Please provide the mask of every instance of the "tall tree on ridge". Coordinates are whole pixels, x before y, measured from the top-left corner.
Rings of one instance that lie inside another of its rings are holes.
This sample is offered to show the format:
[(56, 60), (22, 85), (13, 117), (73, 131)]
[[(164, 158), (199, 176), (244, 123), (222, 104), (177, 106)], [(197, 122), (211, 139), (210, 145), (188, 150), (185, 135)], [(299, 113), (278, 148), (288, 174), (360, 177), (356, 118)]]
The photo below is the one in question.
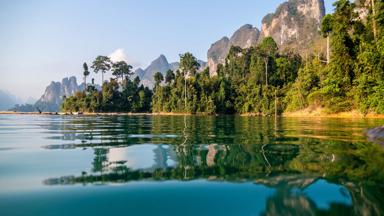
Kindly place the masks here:
[(88, 75), (89, 77), (90, 72), (89, 71), (88, 66), (86, 62), (84, 62), (83, 67), (84, 82), (85, 86), (85, 90), (87, 90), (87, 84), (86, 79)]
[(200, 65), (195, 57), (190, 53), (188, 52), (184, 54), (180, 54), (180, 69), (181, 71), (184, 75), (184, 92), (185, 106), (185, 110), (187, 106), (187, 78), (190, 76), (195, 76), (197, 71), (200, 66)]
[(168, 70), (166, 73), (165, 80), (165, 82), (169, 84), (175, 79), (175, 75), (173, 71), (172, 70)]
[(104, 73), (108, 72), (111, 69), (112, 65), (111, 59), (107, 56), (98, 56), (93, 62), (92, 66), (91, 67), (97, 75), (98, 72), (101, 72), (102, 76), (102, 85), (104, 82)]
[(132, 69), (133, 68), (130, 64), (129, 66), (125, 61), (121, 61), (113, 63), (112, 68), (112, 75), (116, 76), (118, 78), (116, 79), (121, 78), (122, 82), (124, 80), (124, 76), (127, 80), (133, 74)]
[(373, 17), (372, 20), (373, 27), (374, 39), (377, 40), (377, 32), (376, 17), (376, 13), (375, 0), (371, 0), (371, 5)]
[(160, 85), (160, 84), (164, 79), (164, 77), (162, 73), (158, 72), (157, 71), (154, 75), (155, 85), (156, 87)]
[(330, 33), (332, 32), (332, 28), (333, 16), (329, 14), (323, 18), (321, 26), (321, 32), (324, 38), (325, 36), (327, 40), (327, 64), (331, 63), (330, 62)]
[(268, 71), (269, 59), (273, 56), (275, 56), (278, 50), (278, 47), (276, 43), (272, 37), (267, 37), (263, 39), (259, 46), (259, 48), (264, 58), (265, 67), (265, 71), (266, 85), (268, 88)]

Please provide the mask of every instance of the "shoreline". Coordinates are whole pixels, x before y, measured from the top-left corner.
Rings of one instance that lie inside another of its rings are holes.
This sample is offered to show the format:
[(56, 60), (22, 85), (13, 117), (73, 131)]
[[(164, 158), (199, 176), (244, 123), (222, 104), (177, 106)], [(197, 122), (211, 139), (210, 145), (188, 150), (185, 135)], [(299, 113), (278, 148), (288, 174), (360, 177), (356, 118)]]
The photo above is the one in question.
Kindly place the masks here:
[(61, 116), (181, 116), (190, 115), (188, 116), (195, 115), (204, 115), (202, 114), (179, 113), (162, 113), (164, 112), (158, 113), (137, 113), (121, 112), (95, 113), (89, 113), (87, 112), (83, 113), (75, 112), (71, 113), (65, 112), (40, 112), (42, 113), (36, 112), (24, 112), (4, 111), (0, 111), (0, 115), (48, 115), (48, 116), (52, 115)]
[[(201, 113), (194, 114), (188, 113), (170, 113), (166, 112), (154, 113), (129, 113), (121, 112), (99, 113), (82, 113), (50, 112), (41, 112), (43, 113), (35, 112), (24, 112), (4, 111), (0, 111), (0, 115), (42, 115), (73, 116), (220, 116), (219, 114), (207, 115), (209, 114)], [(280, 117), (289, 118), (329, 118), (352, 119), (384, 119), (384, 114), (375, 114), (373, 113), (363, 114), (357, 111), (353, 111), (336, 113), (327, 113), (320, 111), (315, 111), (301, 110), (303, 111), (287, 112), (283, 113)], [(233, 116), (252, 117), (271, 117), (258, 114), (254, 113), (245, 113), (243, 114), (232, 114)]]
[(294, 118), (330, 118), (351, 119), (384, 119), (384, 114), (368, 113), (364, 114), (358, 111), (359, 110), (354, 110), (345, 112), (333, 113), (327, 113), (325, 109), (321, 108), (314, 108), (316, 109), (307, 108), (307, 109), (291, 112), (286, 112), (282, 114), (283, 117)]

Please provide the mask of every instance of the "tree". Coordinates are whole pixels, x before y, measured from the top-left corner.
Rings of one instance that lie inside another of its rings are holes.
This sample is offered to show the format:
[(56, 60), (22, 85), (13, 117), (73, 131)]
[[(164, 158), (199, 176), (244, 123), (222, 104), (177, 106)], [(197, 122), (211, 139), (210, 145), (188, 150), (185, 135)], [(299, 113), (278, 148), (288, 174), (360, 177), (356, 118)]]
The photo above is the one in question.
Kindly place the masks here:
[(173, 71), (172, 70), (168, 70), (166, 73), (165, 80), (165, 82), (169, 84), (175, 79), (175, 75)]
[(383, 39), (384, 27), (384, 2), (382, 1), (380, 1), (376, 3), (376, 21), (378, 28), (378, 38)]
[(377, 16), (376, 18), (376, 13), (375, 0), (371, 0), (371, 4), (372, 12), (373, 15), (372, 22), (374, 37), (375, 41), (377, 38), (377, 27), (376, 20)]
[(351, 109), (351, 100), (347, 98), (352, 87), (355, 74), (354, 65), (360, 39), (355, 34), (355, 28), (358, 21), (358, 17), (355, 11), (355, 5), (348, 0), (339, 0), (334, 3), (335, 10), (330, 23), (331, 25), (323, 29), (326, 30), (331, 30), (331, 41), (332, 49), (331, 58), (326, 77), (323, 82), (323, 87), (322, 91), (327, 98), (327, 105), (333, 107), (339, 107), (333, 110), (341, 111)]
[(267, 37), (263, 39), (259, 46), (259, 48), (262, 54), (264, 59), (265, 67), (266, 86), (268, 87), (268, 69), (269, 59), (273, 56), (275, 56), (278, 50), (278, 47), (276, 43), (272, 37)]
[(139, 86), (139, 85), (141, 81), (139, 77), (137, 75), (134, 80), (135, 81), (133, 81), (135, 86)]
[(180, 69), (184, 75), (184, 92), (185, 108), (186, 110), (187, 104), (187, 78), (190, 76), (195, 76), (196, 73), (200, 65), (195, 57), (191, 53), (187, 52), (188, 53), (182, 54), (180, 56)]
[(133, 75), (132, 68), (134, 68), (130, 65), (129, 65), (124, 61), (118, 61), (120, 62), (113, 63), (112, 68), (112, 75), (116, 76), (117, 80), (119, 78), (121, 78), (122, 82), (125, 76), (126, 81), (130, 76)]
[(329, 14), (328, 14), (323, 18), (321, 26), (321, 32), (324, 38), (325, 36), (327, 40), (327, 64), (329, 64), (330, 60), (330, 38), (329, 36), (332, 31), (333, 16)]
[(158, 72), (157, 72), (154, 74), (155, 86), (159, 86), (162, 81), (164, 81), (164, 78), (162, 73)]
[(98, 56), (93, 62), (92, 66), (91, 67), (97, 75), (98, 72), (101, 72), (102, 76), (102, 85), (104, 82), (104, 73), (108, 72), (111, 68), (112, 63), (109, 57), (105, 56)]
[(84, 78), (85, 90), (87, 90), (87, 84), (86, 79), (88, 75), (89, 77), (90, 72), (89, 71), (88, 66), (86, 62), (84, 62), (83, 65), (83, 72)]

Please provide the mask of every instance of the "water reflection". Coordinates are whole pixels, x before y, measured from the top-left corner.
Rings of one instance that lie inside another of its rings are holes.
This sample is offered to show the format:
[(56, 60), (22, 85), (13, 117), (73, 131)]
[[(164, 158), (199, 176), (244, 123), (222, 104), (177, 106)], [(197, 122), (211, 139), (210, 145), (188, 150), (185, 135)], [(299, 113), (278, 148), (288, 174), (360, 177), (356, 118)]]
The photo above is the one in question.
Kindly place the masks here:
[[(125, 184), (137, 182), (149, 182), (164, 185), (166, 181), (182, 183), (186, 186), (201, 181), (205, 184), (210, 185), (233, 183), (250, 183), (249, 187), (262, 187), (273, 191), (253, 195), (265, 197), (265, 201), (257, 204), (261, 209), (258, 214), (267, 215), (382, 215), (384, 211), (384, 183), (384, 151), (381, 146), (368, 142), (363, 135), (364, 128), (372, 127), (370, 122), (345, 120), (321, 120), (317, 119), (307, 120), (237, 117), (233, 116), (213, 117), (173, 116), (164, 117), (156, 116), (135, 116), (131, 117), (117, 116), (99, 117), (64, 117), (58, 120), (39, 123), (39, 127), (44, 128), (44, 136), (54, 144), (43, 146), (44, 151), (61, 151), (91, 150), (94, 156), (88, 163), (88, 168), (82, 171), (61, 176), (51, 176), (43, 180), (44, 185), (56, 186), (61, 185), (104, 185)], [(219, 205), (220, 198), (210, 201)], [(232, 186), (234, 192), (241, 187)]]

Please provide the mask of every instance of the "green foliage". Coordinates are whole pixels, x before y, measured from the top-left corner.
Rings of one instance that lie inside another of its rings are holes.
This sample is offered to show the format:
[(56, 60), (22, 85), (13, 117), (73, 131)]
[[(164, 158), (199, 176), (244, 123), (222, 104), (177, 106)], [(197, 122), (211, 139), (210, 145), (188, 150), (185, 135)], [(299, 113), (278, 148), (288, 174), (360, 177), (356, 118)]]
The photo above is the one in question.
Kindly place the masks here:
[[(156, 86), (153, 101), (153, 110), (157, 112), (181, 112), (213, 114), (253, 113), (264, 115), (274, 114), (276, 107), (279, 113), (280, 113), (284, 104), (280, 102), (275, 106), (275, 101), (282, 101), (285, 94), (281, 89), (285, 87), (290, 83), (294, 82), (301, 64), (301, 58), (297, 55), (291, 53), (283, 55), (278, 53), (276, 44), (272, 38), (268, 37), (257, 47), (252, 47), (248, 49), (242, 49), (239, 47), (231, 47), (224, 65), (218, 65), (218, 76), (214, 77), (209, 77), (209, 69), (187, 77), (182, 76), (190, 73), (184, 71), (196, 70), (197, 63), (194, 57), (186, 54), (181, 56), (180, 62), (183, 62), (181, 69), (182, 72), (176, 72), (174, 82), (167, 81), (165, 86)], [(265, 76), (266, 66), (265, 59), (268, 59), (268, 77)], [(183, 96), (187, 91), (187, 101), (183, 107)], [(270, 85), (263, 86), (267, 78)]]
[[(131, 70), (132, 67), (125, 62), (121, 61), (113, 64), (113, 69), (114, 75), (118, 78), (123, 78), (120, 82), (116, 79), (112, 79), (108, 82), (103, 83), (101, 91), (97, 90), (93, 82), (88, 86), (84, 92), (77, 92), (74, 96), (66, 98), (65, 99), (62, 105), (62, 110), (66, 112), (140, 112), (150, 112), (151, 110), (152, 91), (142, 85), (139, 87), (140, 80), (137, 76), (133, 81), (128, 77), (132, 75)], [(103, 64), (98, 65), (102, 68), (105, 66)]]
[(102, 82), (104, 82), (103, 77), (104, 73), (108, 72), (111, 68), (112, 67), (112, 63), (109, 57), (105, 56), (98, 56), (93, 62), (92, 66), (91, 67), (94, 71), (96, 73), (101, 72), (102, 76)]
[(158, 72), (156, 72), (154, 76), (155, 84), (155, 86), (159, 86), (162, 81), (164, 81), (164, 75), (163, 77), (162, 73)]
[(180, 56), (180, 69), (182, 73), (184, 73), (185, 76), (195, 76), (197, 71), (200, 66), (197, 60), (191, 53), (187, 52), (188, 53), (182, 54)]
[(172, 70), (168, 70), (166, 73), (165, 80), (166, 83), (170, 83), (175, 79), (175, 75), (173, 71)]
[[(318, 53), (310, 54), (303, 60), (298, 54), (291, 52), (281, 52), (272, 37), (266, 37), (258, 45), (245, 49), (235, 46), (231, 47), (224, 63), (217, 66), (217, 76), (210, 77), (208, 68), (202, 71), (198, 71), (200, 66), (196, 58), (190, 53), (180, 54), (180, 68), (176, 71), (167, 71), (165, 76), (159, 72), (154, 75), (155, 85), (153, 92), (139, 85), (140, 81), (137, 76), (132, 82), (130, 78), (132, 67), (123, 62), (118, 62), (111, 65), (110, 59), (105, 56), (98, 56), (92, 66), (95, 72), (105, 73), (112, 68), (113, 74), (117, 79), (103, 84), (101, 93), (97, 91), (93, 85), (87, 87), (87, 91), (68, 98), (63, 105), (63, 110), (74, 111), (125, 111), (136, 112), (143, 111), (166, 112), (219, 114), (250, 113), (262, 115), (269, 115), (278, 114), (284, 111), (294, 111), (313, 106), (324, 108), (330, 112), (349, 111), (353, 109), (358, 109), (365, 113), (372, 112), (384, 114), (384, 4), (380, 1), (374, 1), (375, 7), (364, 4), (359, 6), (368, 7), (367, 17), (361, 20), (356, 12), (355, 4), (347, 0), (339, 0), (334, 3), (335, 12), (324, 17), (321, 28), (322, 35), (330, 40), (331, 44), (330, 62), (323, 61), (324, 54)], [(85, 78), (88, 65), (84, 64)]]
[[(324, 17), (321, 29), (323, 36), (331, 38), (331, 61), (329, 65), (324, 65), (318, 61), (306, 62), (304, 68), (300, 69), (298, 77), (292, 87), (288, 92), (286, 100), (288, 110), (295, 110), (304, 108), (313, 105), (327, 108), (329, 112), (349, 111), (353, 109), (358, 109), (364, 113), (370, 112), (383, 113), (382, 103), (384, 92), (382, 87), (384, 62), (383, 43), (383, 37), (376, 40), (373, 33), (374, 29), (372, 19), (374, 20), (373, 11), (369, 10), (366, 21), (359, 19), (355, 11), (355, 5), (347, 0), (340, 0), (335, 2), (335, 12)], [(383, 13), (383, 9), (379, 7), (375, 7), (378, 14)], [(379, 1), (375, 2), (380, 5)]]
[(333, 22), (334, 22), (333, 17), (331, 14), (327, 14), (323, 19), (322, 21), (321, 28), (321, 32), (324, 37), (327, 37), (332, 30)]
[(310, 104), (314, 104), (318, 105), (323, 102), (320, 98), (316, 96), (320, 86), (320, 80), (321, 74), (319, 70), (322, 66), (320, 62), (315, 58), (311, 60), (307, 61), (303, 67), (298, 70), (298, 76), (296, 80), (289, 89), (286, 96), (285, 101), (287, 105), (287, 110), (292, 111), (299, 110), (305, 108)]
[(125, 77), (125, 79), (129, 79), (130, 76), (133, 75), (132, 66), (127, 64), (125, 61), (118, 61), (120, 62), (113, 63), (112, 68), (112, 74), (114, 77), (115, 75), (117, 79), (120, 78), (123, 80)]

